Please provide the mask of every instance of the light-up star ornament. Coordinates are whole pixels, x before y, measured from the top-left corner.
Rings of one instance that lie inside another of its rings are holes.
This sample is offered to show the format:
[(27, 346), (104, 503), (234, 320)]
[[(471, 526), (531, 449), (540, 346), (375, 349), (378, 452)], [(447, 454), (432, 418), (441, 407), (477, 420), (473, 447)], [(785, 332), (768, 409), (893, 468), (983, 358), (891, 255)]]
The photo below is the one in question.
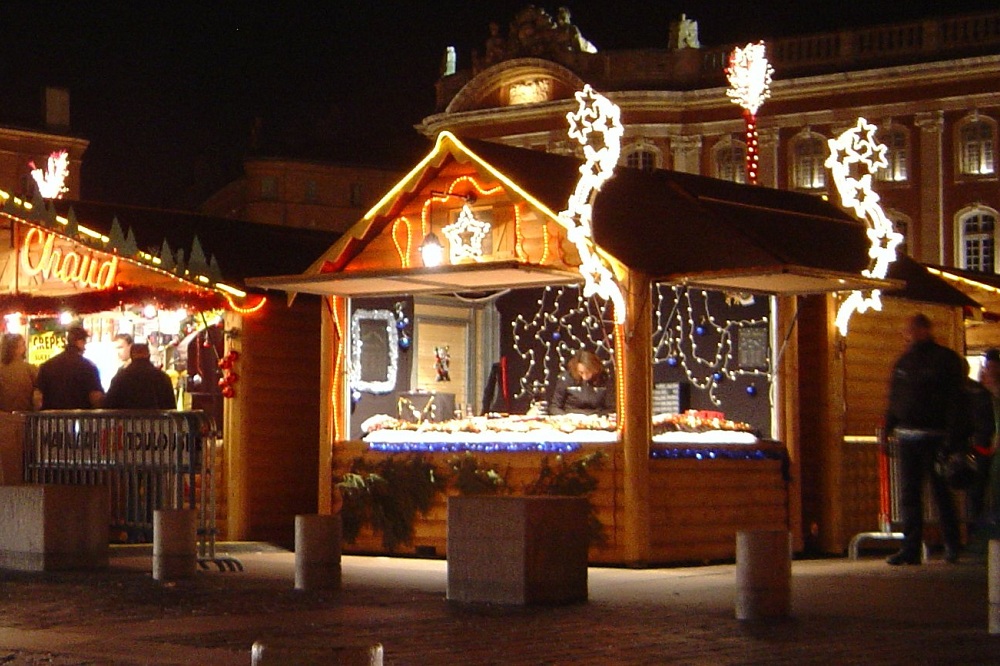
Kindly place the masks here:
[[(852, 209), (856, 216), (866, 221), (868, 228), (867, 234), (871, 243), (868, 256), (873, 260), (872, 266), (862, 272), (863, 276), (881, 279), (886, 277), (890, 264), (897, 259), (896, 249), (904, 237), (894, 230), (892, 223), (886, 216), (879, 203), (880, 197), (872, 188), (872, 177), (879, 168), (885, 168), (889, 165), (886, 158), (887, 146), (877, 143), (875, 136), (877, 127), (863, 118), (858, 118), (856, 126), (846, 131), (835, 139), (829, 139), (830, 154), (824, 165), (830, 169), (843, 206)], [(881, 311), (880, 290), (873, 290), (867, 295), (860, 291), (854, 291), (840, 306), (836, 319), (836, 325), (841, 335), (846, 335), (850, 318), (854, 311), (862, 313), (870, 309)], [(858, 178), (852, 177), (852, 170), (863, 169), (868, 172)]]
[(568, 136), (582, 144), (586, 161), (579, 168), (581, 176), (568, 200), (567, 209), (558, 214), (559, 223), (567, 230), (567, 237), (575, 246), (581, 259), (580, 272), (584, 279), (584, 297), (597, 296), (614, 304), (614, 323), (623, 324), (625, 313), (624, 297), (611, 269), (598, 252), (592, 237), (592, 224), (593, 202), (602, 185), (612, 177), (621, 152), (621, 140), (624, 130), (620, 120), (620, 109), (608, 99), (596, 92), (588, 84), (574, 95), (579, 107), (566, 115), (569, 125)]
[(773, 69), (767, 60), (765, 43), (762, 41), (755, 44), (747, 44), (745, 48), (736, 47), (730, 55), (726, 73), (730, 86), (726, 93), (733, 102), (743, 108), (746, 125), (747, 155), (747, 170), (748, 182), (756, 185), (758, 170), (758, 137), (756, 115), (763, 102), (770, 97), (770, 85), (773, 73)]
[(466, 259), (481, 262), (483, 258), (483, 241), (491, 229), (490, 223), (477, 219), (467, 203), (462, 209), (457, 219), (452, 223), (442, 228), (442, 233), (448, 238), (450, 262), (454, 264)]
[(36, 183), (40, 195), (46, 199), (53, 199), (60, 198), (62, 194), (69, 190), (65, 183), (69, 174), (68, 161), (69, 163), (68, 151), (64, 150), (51, 153), (47, 160), (47, 165), (44, 171), (36, 166), (34, 162), (29, 162), (32, 177)]

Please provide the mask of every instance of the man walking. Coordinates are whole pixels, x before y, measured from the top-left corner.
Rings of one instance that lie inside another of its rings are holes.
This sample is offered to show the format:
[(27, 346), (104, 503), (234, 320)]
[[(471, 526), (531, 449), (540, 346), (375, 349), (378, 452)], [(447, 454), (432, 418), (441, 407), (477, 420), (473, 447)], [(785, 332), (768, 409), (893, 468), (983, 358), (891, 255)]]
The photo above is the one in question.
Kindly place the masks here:
[(962, 409), (963, 360), (956, 352), (937, 343), (932, 335), (932, 323), (925, 314), (916, 314), (908, 320), (904, 333), (909, 346), (896, 362), (891, 377), (889, 404), (885, 422), (885, 433), (894, 434), (899, 446), (901, 520), (904, 538), (902, 548), (886, 560), (891, 565), (919, 564), (921, 560), (923, 535), (923, 513), (922, 490), (925, 479), (929, 478), (933, 497), (939, 513), (945, 549), (944, 559), (951, 564), (957, 561), (960, 543), (959, 525), (952, 495), (944, 479), (934, 473), (933, 466), (938, 453), (960, 444), (958, 434), (961, 430)]

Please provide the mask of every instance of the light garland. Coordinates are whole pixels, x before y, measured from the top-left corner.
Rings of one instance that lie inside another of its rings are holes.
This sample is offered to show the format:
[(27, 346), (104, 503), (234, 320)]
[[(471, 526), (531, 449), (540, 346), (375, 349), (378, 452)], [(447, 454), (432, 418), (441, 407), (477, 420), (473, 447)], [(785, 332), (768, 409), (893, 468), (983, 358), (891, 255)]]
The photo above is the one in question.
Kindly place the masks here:
[(746, 163), (748, 182), (757, 185), (759, 160), (758, 137), (756, 114), (760, 107), (770, 96), (770, 85), (773, 73), (773, 69), (767, 60), (765, 43), (761, 41), (756, 44), (749, 43), (743, 48), (736, 47), (730, 55), (726, 73), (730, 86), (727, 93), (732, 102), (743, 108), (746, 127), (746, 142), (747, 146)]
[(445, 226), (441, 230), (449, 242), (449, 256), (451, 264), (457, 264), (467, 259), (477, 262), (483, 261), (483, 242), (492, 228), (489, 223), (476, 218), (469, 205), (464, 204), (455, 222)]
[(606, 305), (596, 307), (592, 298), (584, 297), (579, 287), (573, 286), (553, 287), (548, 285), (537, 302), (537, 308), (530, 319), (519, 313), (512, 322), (513, 350), (528, 365), (519, 380), (519, 388), (513, 398), (535, 397), (546, 394), (572, 355), (582, 349), (591, 349), (613, 366), (607, 370), (616, 377), (622, 373), (615, 373), (616, 342), (608, 335)]
[[(624, 130), (620, 120), (620, 108), (598, 93), (588, 84), (575, 94), (579, 109), (566, 115), (569, 125), (568, 136), (582, 145), (586, 161), (579, 169), (581, 176), (568, 201), (567, 208), (558, 214), (557, 219), (567, 231), (567, 236), (577, 249), (581, 262), (579, 270), (584, 279), (584, 297), (596, 296), (614, 304), (614, 323), (625, 323), (625, 304), (623, 294), (612, 271), (599, 254), (592, 237), (592, 216), (594, 199), (605, 182), (612, 177), (621, 152), (621, 140)], [(592, 141), (595, 135), (600, 137), (600, 141)]]
[(253, 314), (259, 311), (264, 307), (268, 300), (266, 296), (260, 296), (260, 300), (255, 305), (246, 307), (237, 305), (230, 295), (223, 293), (224, 296), (231, 310), (240, 314)]
[(777, 460), (782, 461), (788, 459), (784, 449), (776, 449), (772, 447), (761, 448), (745, 445), (740, 445), (729, 447), (669, 447), (653, 445), (650, 450), (650, 459), (673, 459), (710, 460)]
[[(697, 320), (690, 289), (679, 286), (672, 286), (672, 305), (668, 308), (667, 290), (664, 285), (656, 285), (656, 328), (653, 334), (653, 364), (666, 363), (672, 367), (681, 367), (689, 382), (697, 389), (707, 391), (710, 401), (717, 406), (722, 404), (717, 394), (720, 382), (726, 380), (733, 381), (740, 377), (758, 377), (771, 380), (770, 356), (767, 368), (747, 370), (733, 367), (734, 335), (738, 330), (768, 326), (768, 317), (742, 320), (729, 320), (723, 325), (719, 324), (709, 310), (708, 292), (701, 290), (701, 314)], [(712, 341), (715, 349), (706, 354), (700, 353), (698, 340), (702, 337)]]
[[(869, 268), (862, 271), (863, 276), (879, 279), (885, 279), (890, 265), (896, 260), (896, 249), (904, 237), (894, 230), (892, 223), (886, 216), (879, 203), (881, 197), (872, 189), (873, 176), (879, 168), (886, 168), (888, 164), (886, 157), (887, 147), (875, 140), (876, 127), (861, 116), (854, 127), (844, 132), (836, 138), (827, 140), (831, 152), (824, 165), (830, 169), (843, 206), (854, 210), (855, 215), (866, 222), (868, 226), (867, 234), (871, 244), (869, 255), (873, 262)], [(880, 290), (875, 289), (867, 294), (854, 290), (840, 305), (836, 319), (836, 326), (842, 336), (846, 336), (851, 315), (855, 312), (864, 313), (870, 309), (880, 311), (882, 307)], [(859, 179), (851, 174), (858, 166), (866, 171)]]
[(580, 449), (580, 444), (576, 443), (554, 442), (457, 442), (440, 441), (440, 442), (368, 443), (368, 450), (391, 453), (457, 453), (466, 452), (489, 453), (509, 453), (532, 452), (555, 453), (561, 454), (574, 452)]
[[(412, 231), (410, 221), (406, 216), (401, 216), (394, 220), (391, 231), (391, 236), (401, 263), (401, 268), (408, 268), (410, 265), (410, 254), (412, 247)], [(398, 240), (397, 232), (397, 228), (402, 223), (406, 227), (406, 245), (405, 252)]]
[(330, 392), (331, 412), (333, 423), (333, 441), (336, 442), (342, 439), (339, 422), (340, 407), (339, 402), (339, 392), (336, 385), (340, 379), (340, 373), (343, 362), (345, 341), (343, 334), (344, 329), (339, 314), (339, 296), (329, 296), (329, 306), (336, 343), (334, 355), (332, 376), (333, 388)]
[[(389, 310), (373, 310), (359, 309), (352, 313), (351, 322), (351, 346), (352, 350), (351, 363), (349, 369), (350, 385), (353, 390), (363, 391), (379, 394), (384, 394), (395, 390), (398, 372), (399, 350), (398, 345), (397, 320), (394, 312)], [(361, 362), (364, 343), (361, 334), (361, 320), (383, 322), (386, 330), (388, 360), (385, 380), (366, 381), (361, 379)]]

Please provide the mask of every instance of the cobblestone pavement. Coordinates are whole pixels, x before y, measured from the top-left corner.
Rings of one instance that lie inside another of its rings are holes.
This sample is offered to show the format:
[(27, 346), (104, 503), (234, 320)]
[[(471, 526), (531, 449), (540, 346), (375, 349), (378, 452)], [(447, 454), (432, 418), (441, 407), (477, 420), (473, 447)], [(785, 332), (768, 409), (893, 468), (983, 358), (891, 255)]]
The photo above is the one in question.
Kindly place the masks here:
[(713, 664), (1000, 664), (1000, 637), (987, 633), (987, 572), (982, 556), (951, 565), (935, 560), (921, 566), (889, 567), (879, 558), (794, 561), (792, 618), (757, 624), (734, 619), (735, 565), (661, 569), (590, 568), (588, 603), (558, 607), (471, 607), (446, 601), (446, 565), (444, 561), (345, 556), (341, 591), (294, 591), (294, 555), (284, 551), (242, 544), (243, 572), (200, 571), (193, 580), (166, 585), (152, 580), (149, 554), (116, 553), (107, 572), (0, 573), (0, 664), (204, 664), (209, 665), (250, 664), (250, 645), (261, 640), (274, 654), (294, 655), (295, 664), (331, 664), (350, 647), (382, 643), (387, 664)]

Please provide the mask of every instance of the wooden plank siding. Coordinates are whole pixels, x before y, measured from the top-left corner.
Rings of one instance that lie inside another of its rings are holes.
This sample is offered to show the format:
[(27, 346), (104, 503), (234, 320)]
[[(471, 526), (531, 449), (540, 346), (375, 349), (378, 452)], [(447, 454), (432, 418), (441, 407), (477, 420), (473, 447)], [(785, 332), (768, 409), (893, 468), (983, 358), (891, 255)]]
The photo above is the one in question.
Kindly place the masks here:
[(319, 466), (320, 300), (307, 295), (298, 295), (289, 308), (282, 297), (272, 298), (261, 312), (241, 316), (235, 337), (231, 336), (229, 345), (241, 353), (234, 367), (240, 378), (235, 385), (236, 397), (226, 401), (225, 431), (226, 476), (228, 501), (225, 538), (236, 540), (260, 540), (291, 546), (294, 542), (294, 516), (317, 512)]
[(933, 320), (935, 337), (942, 344), (963, 352), (962, 315), (960, 309), (893, 298), (883, 298), (883, 310), (853, 315), (846, 338), (841, 338), (832, 325), (837, 300), (833, 295), (803, 299), (800, 317), (801, 372), (799, 382), (802, 399), (802, 432), (803, 522), (807, 535), (807, 548), (829, 554), (843, 554), (855, 534), (879, 529), (879, 487), (877, 446), (860, 438), (873, 438), (884, 420), (892, 365), (906, 347), (902, 333), (907, 319), (921, 311)]
[[(652, 556), (648, 564), (690, 563), (734, 559), (736, 531), (746, 529), (788, 529), (788, 496), (780, 460), (726, 460), (650, 459), (650, 537)], [(620, 445), (583, 446), (579, 452), (566, 455), (571, 461), (600, 448), (609, 455), (603, 467), (595, 472), (600, 484), (591, 498), (603, 527), (604, 545), (591, 545), (589, 558), (592, 564), (621, 564), (626, 562), (626, 548), (623, 542), (623, 461)], [(427, 516), (417, 518), (413, 543), (398, 549), (397, 553), (447, 556), (446, 497), (439, 497)], [(474, 454), (498, 471), (507, 471), (508, 486), (518, 492), (536, 478), (544, 457), (554, 458), (555, 454), (521, 452)], [(348, 469), (353, 459), (360, 456), (372, 462), (391, 455), (412, 455), (369, 452), (363, 442), (344, 442), (335, 446), (335, 479)], [(380, 535), (363, 529), (357, 541), (343, 546), (346, 553), (384, 553)], [(457, 454), (424, 454), (440, 467)], [(449, 494), (457, 492), (449, 486)]]

